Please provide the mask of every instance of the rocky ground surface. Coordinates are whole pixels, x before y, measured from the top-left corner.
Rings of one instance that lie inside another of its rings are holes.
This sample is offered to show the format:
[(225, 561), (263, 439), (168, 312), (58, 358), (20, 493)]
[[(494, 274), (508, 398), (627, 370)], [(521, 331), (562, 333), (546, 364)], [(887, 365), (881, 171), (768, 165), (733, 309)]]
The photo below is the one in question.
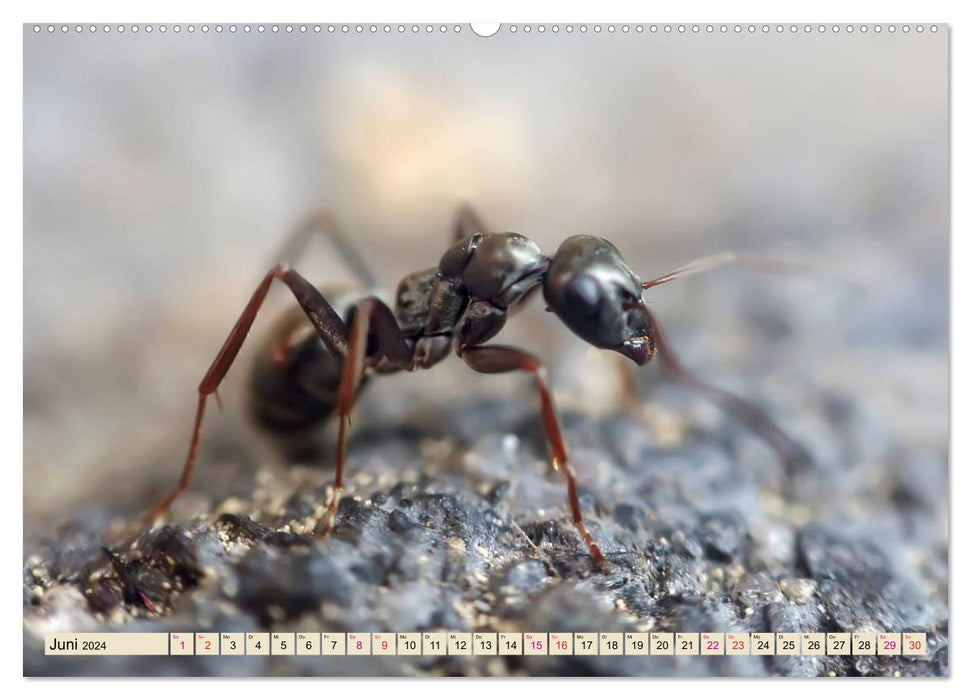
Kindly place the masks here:
[[(946, 247), (917, 244), (910, 236), (874, 238), (842, 232), (796, 258), (830, 262), (817, 273), (767, 277), (752, 271), (720, 272), (651, 290), (648, 295), (685, 364), (709, 380), (762, 406), (812, 457), (803, 468), (787, 472), (766, 445), (701, 397), (667, 381), (653, 363), (635, 375), (641, 413), (622, 411), (613, 354), (590, 350), (536, 305), (511, 322), (499, 341), (521, 344), (547, 358), (587, 521), (609, 564), (596, 570), (571, 523), (563, 478), (550, 468), (535, 394), (527, 377), (480, 377), (452, 358), (433, 371), (372, 382), (357, 405), (350, 439), (347, 489), (329, 542), (309, 537), (329, 498), (333, 444), (319, 457), (291, 465), (257, 445), (236, 401), (209, 415), (196, 479), (165, 525), (139, 529), (135, 523), (175, 482), (190, 418), (179, 413), (164, 456), (121, 466), (99, 493), (76, 497), (76, 506), (26, 520), (23, 580), (25, 673), (29, 674), (370, 675), (932, 675), (948, 674), (948, 391)], [(927, 632), (927, 657), (432, 657), (56, 658), (40, 655), (44, 633), (93, 630), (168, 631), (606, 631)], [(100, 404), (77, 388), (70, 405), (87, 407), (76, 426), (113, 425), (133, 399), (115, 379), (97, 385), (117, 390)], [(136, 386), (152, 395), (167, 390), (175, 369), (159, 360)], [(50, 422), (44, 435), (70, 452), (87, 431)], [(199, 372), (207, 358), (192, 350), (192, 372)], [(117, 354), (146, 352), (145, 347), (117, 345)], [(228, 389), (243, 382), (245, 367), (231, 376)], [(63, 478), (81, 486), (81, 477), (65, 467)], [(124, 434), (117, 444), (145, 440)], [(632, 260), (646, 257), (630, 244)]]
[[(813, 464), (788, 476), (768, 449), (708, 404), (663, 381), (642, 385), (648, 410), (638, 419), (616, 411), (592, 416), (574, 401), (560, 402), (585, 513), (609, 563), (603, 571), (594, 567), (571, 524), (563, 481), (549, 466), (534, 400), (527, 391), (507, 399), (466, 398), (435, 409), (415, 409), (402, 425), (386, 421), (406, 408), (390, 399), (357, 420), (350, 448), (352, 477), (329, 542), (308, 537), (328, 501), (330, 473), (305, 466), (266, 466), (240, 450), (229, 433), (210, 434), (204, 456), (209, 465), (166, 523), (126, 538), (105, 535), (134, 521), (91, 508), (51, 536), (27, 542), (24, 569), (25, 673), (32, 675), (518, 675), (931, 676), (948, 674), (946, 445), (913, 445), (888, 423), (900, 410), (923, 411), (904, 391), (896, 402), (861, 401), (825, 382), (762, 366), (763, 404), (813, 455)], [(928, 657), (304, 657), (126, 657), (49, 658), (39, 652), (45, 631), (174, 631), (740, 631), (801, 632), (926, 631)], [(113, 564), (103, 550), (108, 545), (120, 559)]]

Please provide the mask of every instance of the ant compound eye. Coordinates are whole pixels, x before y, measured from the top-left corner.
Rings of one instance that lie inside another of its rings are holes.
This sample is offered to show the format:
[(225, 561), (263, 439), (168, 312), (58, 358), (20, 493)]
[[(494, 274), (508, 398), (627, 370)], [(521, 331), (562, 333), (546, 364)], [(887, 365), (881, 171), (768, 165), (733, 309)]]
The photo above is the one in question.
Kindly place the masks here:
[(592, 316), (597, 314), (600, 308), (603, 296), (600, 287), (594, 279), (587, 275), (582, 275), (575, 278), (564, 291), (565, 301), (578, 312)]

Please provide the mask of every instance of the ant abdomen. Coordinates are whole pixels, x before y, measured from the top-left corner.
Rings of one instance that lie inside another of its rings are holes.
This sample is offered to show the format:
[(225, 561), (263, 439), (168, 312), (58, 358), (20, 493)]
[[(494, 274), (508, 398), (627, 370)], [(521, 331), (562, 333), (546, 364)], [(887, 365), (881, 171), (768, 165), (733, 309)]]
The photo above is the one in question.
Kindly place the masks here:
[[(335, 412), (343, 367), (342, 358), (332, 352), (321, 339), (299, 305), (295, 306), (284, 314), (268, 334), (255, 355), (250, 375), (248, 401), (249, 414), (258, 427), (282, 435), (293, 435), (318, 431)], [(355, 296), (347, 293), (326, 295), (337, 308), (344, 308)]]

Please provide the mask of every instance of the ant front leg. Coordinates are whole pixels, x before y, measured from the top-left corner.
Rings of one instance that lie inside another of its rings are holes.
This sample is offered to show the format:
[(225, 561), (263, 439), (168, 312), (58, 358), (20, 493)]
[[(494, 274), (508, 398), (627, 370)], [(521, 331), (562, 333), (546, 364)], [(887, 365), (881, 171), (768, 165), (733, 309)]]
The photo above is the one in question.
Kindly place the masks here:
[(653, 313), (648, 310), (645, 305), (644, 310), (653, 329), (653, 338), (657, 351), (658, 360), (666, 374), (675, 381), (703, 395), (724, 411), (744, 425), (775, 451), (790, 477), (798, 470), (811, 463), (812, 459), (806, 449), (797, 443), (782, 430), (763, 409), (726, 391), (713, 386), (701, 380), (686, 370), (672, 350), (666, 334)]
[(560, 423), (553, 398), (548, 385), (546, 368), (534, 355), (514, 347), (496, 345), (461, 347), (457, 353), (474, 370), (481, 373), (502, 373), (516, 371), (530, 372), (535, 378), (540, 400), (542, 417), (547, 440), (551, 450), (553, 468), (565, 475), (573, 521), (597, 566), (602, 566), (605, 562), (604, 556), (585, 526), (580, 505), (575, 474), (570, 466)]
[(616, 375), (622, 409), (627, 415), (647, 428), (661, 447), (670, 447), (680, 442), (680, 430), (668, 419), (649, 405), (643, 403), (638, 395), (636, 370), (628, 358), (620, 355), (614, 355), (610, 358)]
[[(412, 363), (412, 350), (402, 333), (393, 313), (383, 302), (374, 297), (368, 297), (356, 303), (351, 315), (348, 345), (344, 360), (338, 397), (338, 408), (339, 420), (336, 463), (333, 493), (325, 515), (317, 529), (317, 537), (326, 537), (333, 528), (343, 488), (343, 479), (346, 449), (346, 429), (350, 422), (350, 414), (367, 363), (383, 372), (391, 372), (409, 368)], [(369, 357), (367, 351), (370, 337), (376, 341), (376, 351)]]
[(268, 272), (253, 294), (198, 387), (199, 396), (188, 454), (177, 487), (146, 516), (146, 522), (150, 523), (166, 512), (173, 502), (188, 489), (194, 468), (201, 437), (205, 409), (209, 396), (215, 393), (236, 357), (274, 280), (282, 281), (291, 291), (323, 342), (335, 353), (345, 355), (347, 348), (347, 329), (345, 323), (316, 288), (298, 273), (281, 263)]

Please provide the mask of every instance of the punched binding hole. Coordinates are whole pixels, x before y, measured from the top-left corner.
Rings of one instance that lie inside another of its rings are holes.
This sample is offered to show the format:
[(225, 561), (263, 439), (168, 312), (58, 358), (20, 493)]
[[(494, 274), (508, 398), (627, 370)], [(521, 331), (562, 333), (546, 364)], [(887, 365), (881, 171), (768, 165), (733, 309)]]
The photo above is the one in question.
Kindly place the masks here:
[(495, 35), (499, 30), (502, 24), (498, 23), (473, 23), (470, 25), (472, 30), (477, 36), (486, 38)]

